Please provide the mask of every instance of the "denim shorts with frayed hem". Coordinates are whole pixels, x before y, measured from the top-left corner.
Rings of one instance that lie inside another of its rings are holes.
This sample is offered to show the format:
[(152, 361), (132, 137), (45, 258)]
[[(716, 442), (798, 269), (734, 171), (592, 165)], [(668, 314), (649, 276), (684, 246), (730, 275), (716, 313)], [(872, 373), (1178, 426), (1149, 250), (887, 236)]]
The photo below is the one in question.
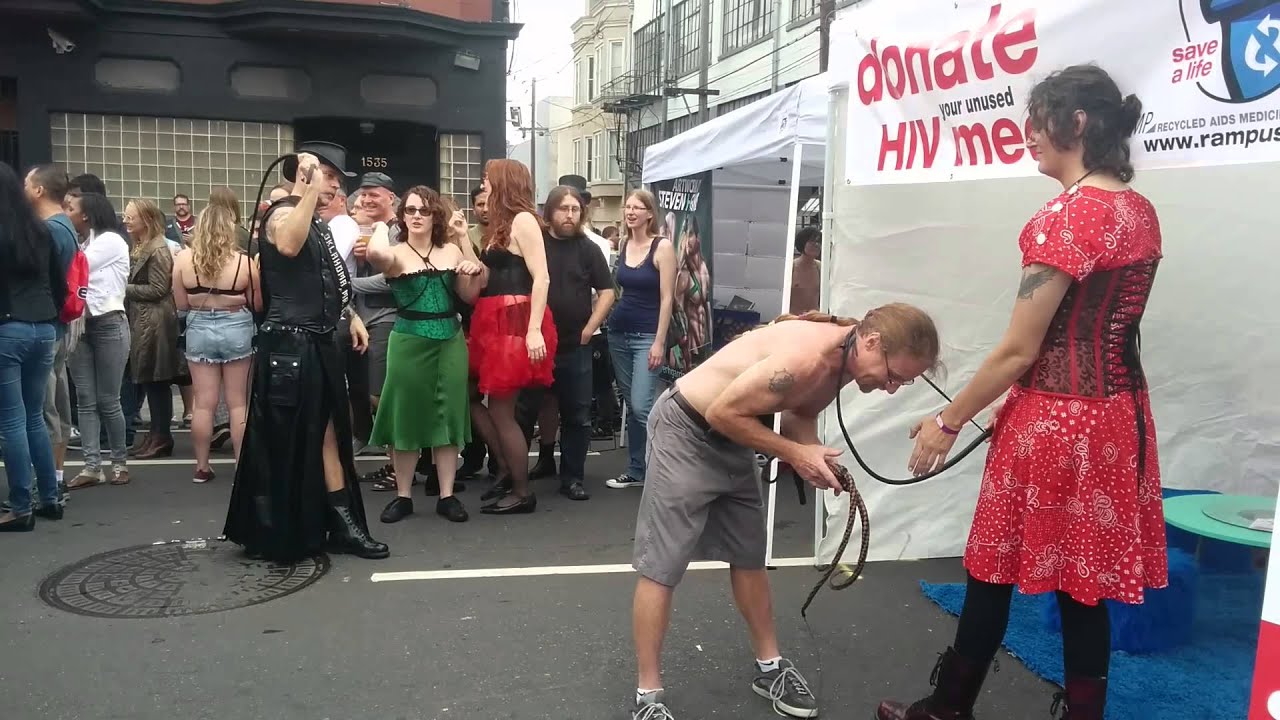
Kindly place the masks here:
[(253, 340), (255, 329), (252, 313), (247, 309), (232, 311), (191, 309), (187, 316), (186, 339), (186, 356), (189, 362), (209, 364), (222, 364), (249, 358), (253, 353)]

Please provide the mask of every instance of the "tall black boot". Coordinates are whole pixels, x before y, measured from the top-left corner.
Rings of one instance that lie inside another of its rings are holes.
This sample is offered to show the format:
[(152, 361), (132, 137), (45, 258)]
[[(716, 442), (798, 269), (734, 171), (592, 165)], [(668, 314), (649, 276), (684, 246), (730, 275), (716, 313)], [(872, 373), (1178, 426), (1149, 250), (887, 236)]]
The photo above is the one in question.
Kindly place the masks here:
[(1051, 710), (1051, 716), (1057, 717), (1061, 720), (1102, 720), (1104, 715), (1107, 687), (1107, 679), (1068, 675), (1065, 681), (1065, 691), (1055, 694)]
[(885, 701), (880, 704), (876, 716), (878, 720), (973, 720), (973, 709), (984, 682), (990, 663), (976, 663), (961, 656), (949, 646), (935, 666), (929, 683), (935, 687), (931, 695), (910, 705), (894, 701)]
[(555, 448), (555, 442), (551, 443), (539, 443), (539, 456), (534, 466), (530, 469), (529, 474), (530, 481), (555, 476), (557, 473), (556, 461), (554, 456)]
[(350, 554), (365, 559), (383, 559), (389, 557), (389, 547), (372, 539), (363, 523), (357, 521), (348, 503), (346, 489), (329, 493), (332, 517), (332, 527), (329, 534), (328, 551), (337, 554)]

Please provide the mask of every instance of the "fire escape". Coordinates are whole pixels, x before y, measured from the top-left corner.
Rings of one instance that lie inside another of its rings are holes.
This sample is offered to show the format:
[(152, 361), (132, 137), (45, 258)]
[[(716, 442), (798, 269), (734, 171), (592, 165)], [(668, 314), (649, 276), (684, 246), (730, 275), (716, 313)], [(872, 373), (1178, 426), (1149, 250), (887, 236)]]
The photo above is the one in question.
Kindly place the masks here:
[(681, 79), (699, 71), (709, 60), (704, 46), (708, 41), (701, 27), (703, 0), (679, 0), (671, 5), (670, 43), (666, 31), (666, 16), (660, 14), (635, 32), (633, 38), (631, 71), (613, 80), (601, 89), (602, 109), (614, 116), (615, 130), (626, 141), (619, 144), (617, 161), (629, 188), (639, 186), (645, 149), (663, 139), (667, 124), (662, 121), (667, 111), (667, 99), (692, 95), (717, 95), (719, 91), (681, 87)]

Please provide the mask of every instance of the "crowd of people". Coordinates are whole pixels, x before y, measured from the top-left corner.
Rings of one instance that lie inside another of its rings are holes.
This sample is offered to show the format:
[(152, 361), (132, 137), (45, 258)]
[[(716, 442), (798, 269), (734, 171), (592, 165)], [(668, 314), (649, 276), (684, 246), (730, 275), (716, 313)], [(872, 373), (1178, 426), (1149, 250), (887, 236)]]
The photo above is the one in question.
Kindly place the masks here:
[[(792, 717), (815, 717), (819, 703), (795, 665), (781, 654), (774, 627), (756, 452), (777, 458), (815, 487), (840, 493), (836, 451), (821, 444), (816, 420), (845, 384), (892, 393), (937, 366), (942, 345), (932, 319), (920, 308), (893, 302), (854, 320), (809, 311), (750, 331), (659, 391), (680, 261), (648, 192), (629, 194), (615, 264), (585, 228), (582, 188), (557, 186), (537, 212), (529, 169), (514, 160), (491, 160), (474, 195), (477, 227), (432, 187), (399, 188), (384, 174), (365, 175), (354, 211), (343, 200), (345, 149), (311, 141), (283, 165), (286, 178), (242, 232), (233, 197), (170, 223), (150, 200), (132, 200), (119, 221), (100, 182), (41, 165), (21, 179), (0, 164), (0, 423), (9, 489), (0, 532), (25, 531), (64, 514), (59, 470), (71, 435), (70, 395), (76, 396), (85, 467), (67, 488), (129, 483), (127, 434), (139, 394), (151, 408), (150, 432), (131, 451), (136, 458), (172, 452), (172, 385), (191, 381), (197, 483), (214, 479), (206, 455), (222, 404), (238, 461), (224, 533), (251, 556), (287, 563), (324, 551), (385, 559), (391, 549), (370, 535), (353, 458), (367, 446), (386, 448), (393, 462), (369, 481), (396, 494), (381, 513), (385, 524), (413, 514), (412, 486), (420, 476), (440, 515), (459, 523), (469, 516), (456, 495), (460, 475), (491, 460), (496, 478), (482, 497), (482, 513), (531, 514), (538, 504), (530, 479), (554, 474), (568, 499), (589, 499), (584, 469), (601, 348), (606, 347), (626, 409), (629, 467), (610, 487), (643, 486), (634, 539), (635, 720), (672, 720), (659, 663), (675, 590), (692, 559), (724, 560), (756, 654), (750, 689)], [(1007, 332), (953, 401), (909, 430), (916, 443), (908, 465), (919, 476), (943, 465), (961, 427), (995, 404), (992, 444), (964, 559), (969, 585), (954, 644), (939, 655), (930, 694), (912, 703), (883, 701), (879, 720), (959, 720), (970, 717), (1008, 622), (1012, 591), (1056, 593), (1062, 620), (1066, 688), (1054, 701), (1071, 720), (1102, 720), (1106, 697), (1110, 634), (1106, 601), (1141, 603), (1145, 590), (1167, 586), (1167, 561), (1155, 429), (1138, 344), (1140, 322), (1162, 253), (1159, 221), (1152, 203), (1130, 187), (1129, 141), (1142, 107), (1097, 66), (1072, 66), (1043, 79), (1030, 94), (1028, 148), (1041, 172), (1063, 186), (1026, 225), (1020, 237), (1022, 276)], [(797, 274), (817, 275), (815, 237), (797, 237)], [(531, 472), (527, 458), (536, 425), (541, 452)], [(814, 301), (803, 276), (796, 286), (798, 305)], [(102, 469), (100, 432), (110, 447), (110, 474)], [(181, 233), (173, 248), (165, 227)]]
[[(660, 233), (654, 196), (641, 190), (628, 197), (624, 234), (611, 225), (598, 232), (589, 217), (591, 197), (582, 178), (567, 175), (545, 200), (541, 214), (520, 206), (536, 224), (496, 228), (490, 221), (490, 187), (476, 187), (471, 194), (475, 222), (432, 188), (418, 186), (400, 191), (385, 173), (367, 173), (349, 195), (340, 181), (316, 211), (340, 259), (354, 311), (369, 339), (354, 347), (350, 317), (337, 323), (344, 404), (352, 427), (351, 450), (356, 456), (387, 452), (392, 461), (359, 479), (393, 496), (380, 519), (395, 523), (413, 512), (412, 487), (422, 485), (442, 516), (459, 523), (470, 517), (455, 493), (487, 471), (482, 513), (529, 513), (537, 506), (528, 482), (557, 476), (562, 494), (579, 502), (590, 498), (584, 465), (592, 438), (612, 438), (625, 420), (631, 446), (629, 468), (606, 487), (641, 487), (644, 479), (644, 424), (656, 394), (675, 277), (673, 245)], [(170, 217), (151, 199), (132, 199), (118, 212), (100, 179), (46, 164), (14, 177), (4, 196), (15, 218), (37, 217), (65, 266), (63, 277), (49, 277), (53, 293), (78, 254), (86, 266), (77, 316), (54, 319), (55, 345), (40, 407), (54, 463), (55, 496), (10, 497), (11, 517), (0, 528), (31, 530), (37, 517), (62, 517), (70, 492), (105, 484), (129, 483), (129, 462), (172, 456), (175, 385), (184, 405), (180, 425), (191, 429), (196, 484), (214, 481), (211, 453), (230, 441), (237, 461), (241, 456), (250, 406), (251, 375), (267, 314), (262, 257), (276, 251), (261, 244), (270, 210), (297, 194), (292, 180), (276, 185), (250, 218), (241, 218), (240, 199), (227, 187), (214, 187), (198, 214), (187, 195), (174, 196)], [(527, 353), (509, 326), (534, 309), (511, 304), (511, 297), (540, 296), (542, 356), (515, 363)], [(80, 471), (65, 479), (62, 468), (69, 447), (78, 446), (84, 459)], [(44, 246), (46, 235), (16, 227), (5, 234)], [(11, 486), (31, 485), (11, 468)], [(531, 468), (525, 459), (531, 443), (539, 450)], [(507, 239), (488, 248), (492, 229)], [(287, 296), (290, 283), (266, 280)], [(626, 288), (626, 299), (615, 306), (616, 290)], [(38, 444), (28, 444), (37, 459), (44, 460)], [(473, 322), (492, 333), (470, 333)]]

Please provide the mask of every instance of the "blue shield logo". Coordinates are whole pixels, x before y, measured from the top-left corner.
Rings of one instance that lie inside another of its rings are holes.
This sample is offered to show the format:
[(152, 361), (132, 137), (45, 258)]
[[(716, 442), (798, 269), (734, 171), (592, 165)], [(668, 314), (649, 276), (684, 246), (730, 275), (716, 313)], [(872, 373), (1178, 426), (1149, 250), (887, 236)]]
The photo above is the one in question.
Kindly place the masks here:
[(1231, 100), (1235, 102), (1249, 102), (1263, 97), (1280, 87), (1280, 3), (1275, 0), (1202, 0), (1202, 11), (1207, 22), (1221, 24), (1223, 39), (1222, 69)]

